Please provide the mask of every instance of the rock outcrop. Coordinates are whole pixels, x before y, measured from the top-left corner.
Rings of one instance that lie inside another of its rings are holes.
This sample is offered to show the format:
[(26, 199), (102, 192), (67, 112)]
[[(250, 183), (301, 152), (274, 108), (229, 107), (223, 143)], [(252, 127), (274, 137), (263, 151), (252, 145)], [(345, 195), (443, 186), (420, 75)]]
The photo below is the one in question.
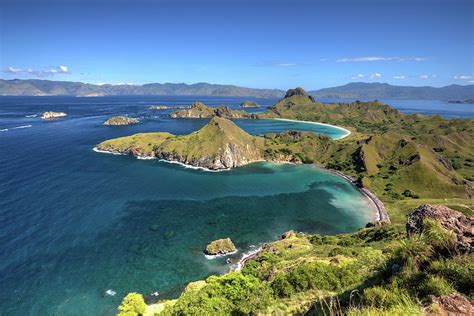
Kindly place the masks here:
[(306, 92), (303, 88), (299, 87), (298, 87), (294, 89), (289, 89), (286, 93), (283, 99), (287, 99), (292, 97), (295, 96), (303, 96), (309, 99), (313, 102), (315, 102), (314, 98)]
[(253, 108), (260, 107), (260, 106), (257, 102), (253, 101), (245, 101), (241, 103), (240, 106), (244, 108)]
[(224, 239), (220, 239), (213, 241), (208, 245), (207, 246), (205, 252), (208, 255), (223, 255), (235, 252), (237, 250), (230, 238), (226, 238)]
[(118, 117), (114, 117), (110, 118), (103, 123), (103, 125), (113, 125), (111, 126), (127, 125), (135, 124), (139, 123), (139, 120), (134, 118), (131, 118), (123, 116), (116, 116)]
[(52, 119), (66, 117), (67, 115), (67, 114), (63, 112), (59, 112), (47, 111), (48, 112), (44, 112), (42, 116), (42, 119), (49, 120), (47, 119)]
[(202, 103), (197, 102), (192, 104), (190, 108), (186, 110), (182, 110), (171, 113), (169, 117), (176, 118), (209, 118), (217, 116), (227, 118), (251, 118), (255, 119), (258, 117), (254, 114), (250, 114), (244, 111), (234, 110), (227, 106), (220, 106), (215, 108), (213, 107), (209, 107)]
[(460, 294), (454, 293), (454, 294), (438, 297), (430, 295), (429, 299), (432, 304), (430, 308), (430, 315), (467, 315), (474, 315), (474, 304), (468, 299)]
[(408, 235), (422, 233), (424, 228), (424, 221), (427, 217), (433, 219), (440, 223), (442, 227), (455, 233), (457, 238), (456, 247), (460, 252), (472, 252), (474, 238), (473, 240), (474, 233), (473, 229), (474, 225), (474, 217), (465, 215), (460, 212), (451, 209), (445, 206), (424, 204), (415, 209), (408, 217), (406, 228)]

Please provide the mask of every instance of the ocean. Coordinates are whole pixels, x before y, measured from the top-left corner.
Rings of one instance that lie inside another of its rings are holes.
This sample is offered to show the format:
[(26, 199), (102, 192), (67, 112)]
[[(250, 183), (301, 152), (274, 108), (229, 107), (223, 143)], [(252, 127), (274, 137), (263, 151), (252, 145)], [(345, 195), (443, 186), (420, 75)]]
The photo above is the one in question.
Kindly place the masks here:
[[(239, 251), (230, 257), (234, 263), (245, 253), (291, 229), (308, 233), (331, 234), (354, 231), (363, 226), (374, 217), (374, 209), (362, 195), (345, 180), (315, 167), (284, 164), (257, 163), (223, 172), (209, 172), (191, 169), (155, 160), (140, 160), (127, 156), (117, 156), (93, 152), (94, 145), (104, 140), (146, 131), (165, 131), (177, 134), (185, 134), (196, 130), (207, 123), (207, 119), (169, 119), (167, 111), (150, 111), (149, 105), (188, 105), (195, 101), (201, 101), (209, 105), (225, 104), (237, 108), (244, 98), (192, 97), (124, 97), (91, 98), (57, 97), (0, 97), (0, 283), (0, 315), (114, 315), (121, 300), (128, 292), (150, 293), (158, 290), (163, 298), (175, 298), (188, 282), (228, 271), (233, 263), (227, 263), (227, 258), (207, 259), (203, 254), (204, 247), (214, 239), (231, 237)], [(328, 126), (270, 120), (235, 120), (240, 127), (255, 135), (294, 129), (324, 133), (336, 139), (345, 132)], [(112, 115), (127, 115), (141, 119), (141, 124), (129, 126), (102, 126), (103, 122)], [(439, 114), (449, 117), (473, 117), (472, 106), (456, 111), (457, 104), (443, 109)], [(42, 121), (39, 115), (47, 110), (67, 112), (67, 119)], [(415, 104), (402, 103), (406, 110), (439, 112), (437, 105), (431, 109)], [(273, 104), (275, 99), (252, 99), (265, 106)], [(103, 298), (102, 293), (109, 289), (116, 291), (117, 296)]]

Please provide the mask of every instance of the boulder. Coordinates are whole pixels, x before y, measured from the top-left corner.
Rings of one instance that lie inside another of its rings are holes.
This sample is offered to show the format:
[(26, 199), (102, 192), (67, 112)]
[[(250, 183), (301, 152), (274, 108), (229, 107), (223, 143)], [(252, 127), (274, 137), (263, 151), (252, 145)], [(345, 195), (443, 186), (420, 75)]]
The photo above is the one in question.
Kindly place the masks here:
[(213, 241), (208, 245), (207, 245), (205, 253), (208, 255), (213, 255), (226, 254), (234, 252), (237, 250), (230, 238), (226, 238), (224, 239), (220, 239)]
[(296, 232), (292, 230), (288, 231), (282, 234), (281, 237), (282, 240), (285, 239), (291, 238), (296, 236)]
[(445, 206), (423, 204), (414, 210), (408, 217), (406, 228), (408, 235), (423, 233), (424, 221), (427, 217), (433, 219), (440, 223), (442, 227), (455, 233), (457, 238), (456, 247), (460, 252), (471, 252), (473, 245), (473, 231), (474, 217), (465, 215), (458, 211), (453, 210)]
[(472, 302), (468, 299), (457, 293), (455, 293), (450, 295), (438, 297), (432, 295), (431, 294), (429, 298), (433, 306), (430, 314), (441, 315), (474, 315), (474, 306)]

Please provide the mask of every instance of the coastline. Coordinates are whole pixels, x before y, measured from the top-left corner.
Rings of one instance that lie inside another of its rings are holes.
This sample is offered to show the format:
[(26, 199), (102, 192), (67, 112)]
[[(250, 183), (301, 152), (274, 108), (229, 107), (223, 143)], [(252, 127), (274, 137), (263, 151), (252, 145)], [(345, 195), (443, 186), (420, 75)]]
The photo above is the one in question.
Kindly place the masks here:
[(349, 136), (352, 132), (349, 130), (345, 128), (338, 126), (330, 124), (317, 122), (307, 121), (297, 120), (293, 119), (277, 118), (270, 118), (273, 120), (277, 120), (284, 121), (301, 123), (305, 123), (317, 125), (321, 125), (335, 128), (341, 130), (343, 130), (346, 134), (337, 138), (334, 138), (334, 140), (340, 140)]
[(377, 215), (375, 221), (391, 223), (391, 221), (383, 203), (376, 195), (365, 187), (361, 187), (357, 182), (357, 180), (347, 175), (342, 172), (337, 170), (324, 168), (327, 171), (333, 174), (343, 178), (349, 182), (364, 195), (367, 199), (373, 203), (377, 211)]

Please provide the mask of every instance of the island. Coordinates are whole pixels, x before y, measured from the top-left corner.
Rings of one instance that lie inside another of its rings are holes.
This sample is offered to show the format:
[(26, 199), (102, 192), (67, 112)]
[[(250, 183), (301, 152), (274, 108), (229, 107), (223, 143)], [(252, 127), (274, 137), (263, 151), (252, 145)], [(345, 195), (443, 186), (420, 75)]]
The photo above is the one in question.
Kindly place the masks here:
[(131, 118), (124, 116), (118, 116), (107, 119), (103, 124), (103, 125), (118, 126), (135, 124), (139, 123), (139, 120), (135, 118)]
[(171, 113), (169, 117), (176, 118), (209, 118), (215, 116), (227, 118), (243, 118), (256, 119), (258, 115), (248, 113), (244, 111), (236, 110), (232, 110), (229, 106), (210, 107), (200, 102), (197, 102), (192, 104), (190, 108), (186, 110), (182, 110)]
[(48, 112), (44, 112), (42, 116), (42, 119), (47, 120), (53, 119), (66, 117), (67, 115), (67, 114), (63, 112), (59, 112), (47, 111)]
[(257, 103), (258, 102), (253, 101), (245, 101), (241, 103), (240, 106), (244, 108), (257, 108), (261, 106)]
[(153, 105), (148, 108), (151, 110), (159, 110), (176, 109), (188, 109), (191, 107), (189, 106), (175, 106), (157, 105)]
[(209, 245), (207, 245), (205, 252), (205, 254), (211, 256), (224, 255), (232, 253), (235, 253), (237, 250), (235, 246), (230, 238), (226, 238), (224, 239), (220, 239), (212, 241)]
[(464, 100), (452, 100), (448, 101), (448, 103), (457, 104), (474, 104), (474, 99), (466, 99)]

